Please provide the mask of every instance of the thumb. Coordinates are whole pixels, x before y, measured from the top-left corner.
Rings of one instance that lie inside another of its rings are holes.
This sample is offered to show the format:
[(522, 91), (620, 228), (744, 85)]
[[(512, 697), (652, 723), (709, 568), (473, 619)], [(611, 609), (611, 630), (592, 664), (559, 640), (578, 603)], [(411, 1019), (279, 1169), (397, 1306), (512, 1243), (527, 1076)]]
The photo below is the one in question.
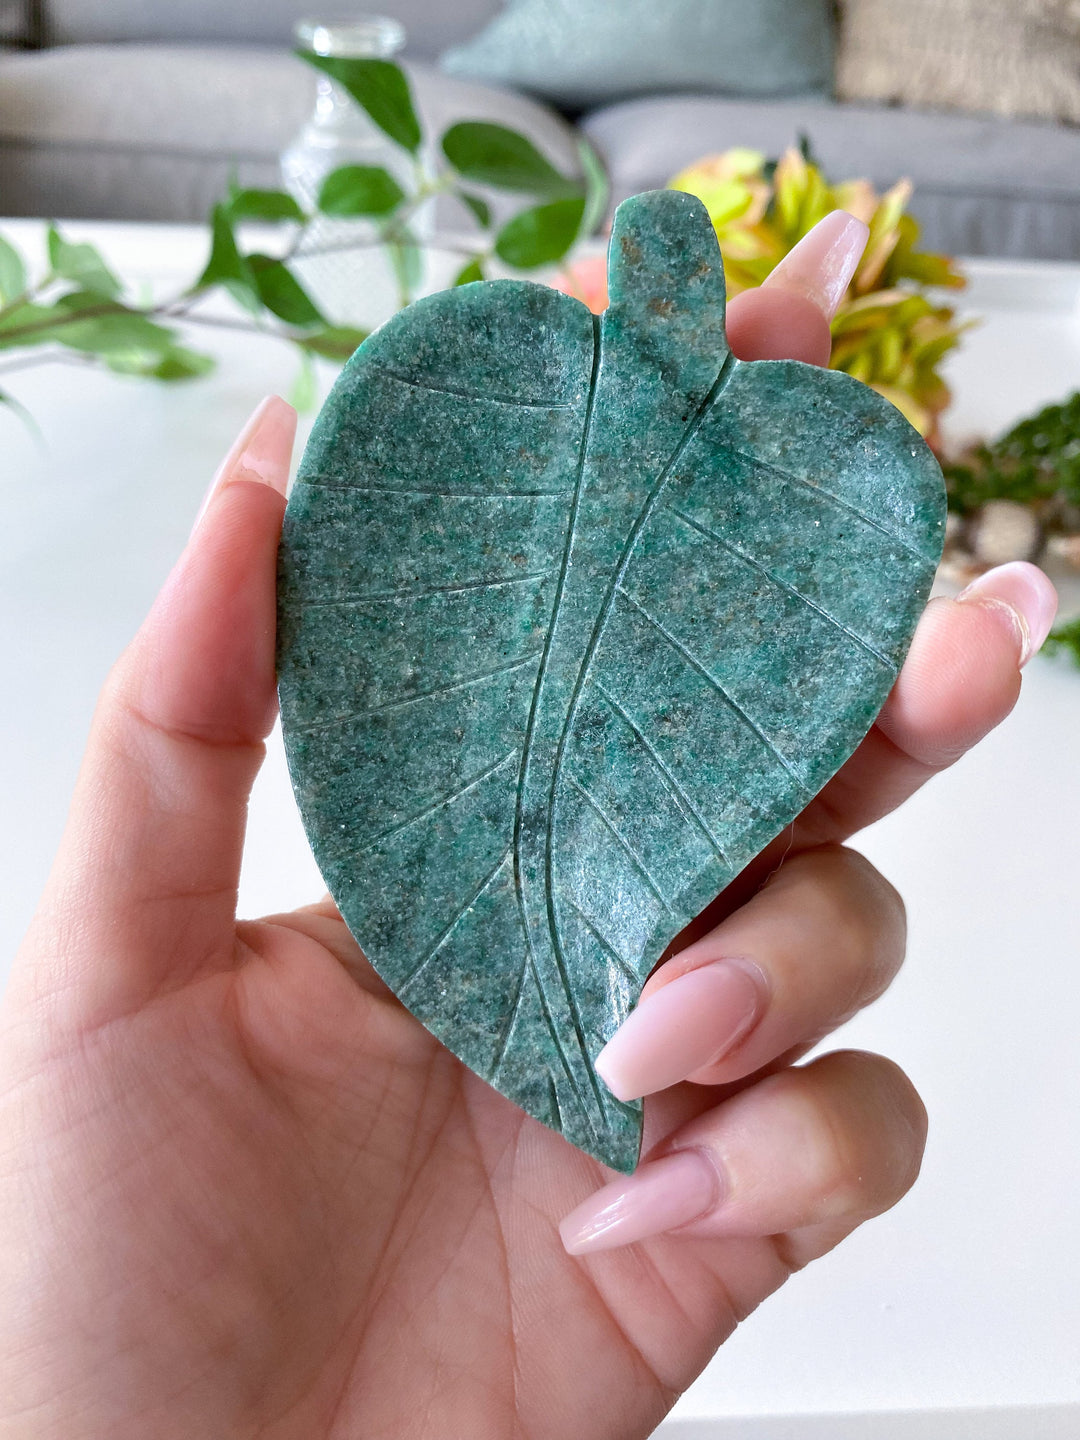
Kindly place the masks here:
[(222, 465), (186, 548), (134, 639), (112, 670), (101, 693), (61, 846), (35, 919), (13, 968), (6, 1001), (14, 1005), (46, 998), (53, 1017), (62, 1027), (92, 1028), (229, 960), (248, 794), (263, 755), (263, 741), (274, 719), (275, 565), (297, 415), (284, 401), (271, 396), (258, 407)]

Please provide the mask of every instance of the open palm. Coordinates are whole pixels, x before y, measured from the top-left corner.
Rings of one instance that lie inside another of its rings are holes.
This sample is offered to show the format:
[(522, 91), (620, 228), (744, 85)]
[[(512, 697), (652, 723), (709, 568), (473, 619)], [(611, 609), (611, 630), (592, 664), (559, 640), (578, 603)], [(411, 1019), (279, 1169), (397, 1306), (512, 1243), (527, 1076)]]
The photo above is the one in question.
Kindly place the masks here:
[[(772, 1010), (720, 1059), (649, 1099), (645, 1149), (654, 1156), (715, 1146), (737, 1181), (673, 1233), (585, 1256), (566, 1253), (558, 1223), (612, 1175), (524, 1114), (458, 1063), (397, 1002), (364, 960), (330, 902), (259, 922), (234, 922), (246, 800), (273, 714), (273, 566), (294, 417), (282, 402), (269, 402), (233, 455), (183, 558), (103, 693), (61, 852), (0, 1010), (0, 1437), (173, 1437), (440, 1438), (645, 1437), (731, 1329), (790, 1273), (899, 1197), (917, 1174), (925, 1126), (921, 1105), (902, 1073), (880, 1057), (841, 1052), (798, 1068), (790, 1063), (889, 981), (902, 953), (903, 907), (869, 866), (838, 842), (895, 805), (1005, 715), (1017, 696), (1023, 636), (1004, 600), (1051, 603), (1031, 566), (968, 601), (932, 601), (887, 710), (843, 771), (697, 926), (684, 949), (649, 981), (650, 994), (713, 959), (731, 935), (773, 975)], [(801, 943), (835, 957), (796, 995), (777, 939), (799, 916)], [(776, 1164), (777, 1135), (816, 1163)], [(793, 325), (785, 342), (790, 354), (806, 348)]]

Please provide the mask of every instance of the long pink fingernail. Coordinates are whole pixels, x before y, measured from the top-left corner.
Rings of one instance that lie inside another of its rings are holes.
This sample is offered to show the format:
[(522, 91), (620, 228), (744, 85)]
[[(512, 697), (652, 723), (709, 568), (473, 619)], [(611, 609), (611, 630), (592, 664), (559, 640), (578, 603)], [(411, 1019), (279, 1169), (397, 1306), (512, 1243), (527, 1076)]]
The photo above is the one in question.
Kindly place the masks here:
[(809, 299), (831, 320), (844, 297), (867, 243), (870, 231), (864, 222), (842, 210), (835, 210), (819, 221), (778, 264), (762, 284), (794, 291)]
[(973, 602), (998, 609), (1011, 624), (1020, 648), (1019, 666), (1023, 667), (1042, 645), (1052, 626), (1057, 611), (1058, 597), (1054, 586), (1040, 568), (1025, 561), (1014, 561), (988, 571), (969, 584), (956, 598), (962, 602)]
[(595, 1059), (595, 1068), (614, 1095), (624, 1102), (674, 1085), (702, 1067), (721, 1058), (751, 1029), (763, 1012), (767, 1000), (765, 979), (757, 966), (741, 959), (726, 959), (691, 970), (643, 998)]
[(277, 395), (270, 395), (260, 402), (244, 426), (212, 480), (193, 527), (198, 528), (214, 496), (227, 485), (237, 479), (265, 484), (284, 496), (287, 490), (289, 467), (297, 420), (295, 409)]
[(713, 1209), (721, 1200), (724, 1187), (716, 1167), (703, 1151), (688, 1148), (640, 1166), (632, 1176), (610, 1183), (583, 1202), (562, 1221), (559, 1228), (565, 1250), (574, 1255), (615, 1248), (686, 1225)]

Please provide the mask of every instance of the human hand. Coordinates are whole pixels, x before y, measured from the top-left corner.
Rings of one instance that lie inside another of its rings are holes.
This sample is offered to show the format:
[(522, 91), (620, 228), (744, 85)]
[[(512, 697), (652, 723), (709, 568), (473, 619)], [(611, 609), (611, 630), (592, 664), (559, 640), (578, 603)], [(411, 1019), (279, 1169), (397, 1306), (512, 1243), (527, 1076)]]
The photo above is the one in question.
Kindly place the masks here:
[[(587, 1201), (611, 1173), (523, 1114), (459, 1064), (398, 1003), (367, 964), (329, 901), (260, 922), (234, 921), (247, 797), (272, 720), (275, 556), (295, 417), (281, 401), (268, 401), (240, 440), (174, 573), (104, 688), (57, 862), (0, 1007), (0, 1436), (5, 1440), (375, 1437), (645, 1437), (734, 1326), (791, 1273), (900, 1197), (918, 1170), (926, 1118), (909, 1081), (884, 1058), (842, 1051), (797, 1068), (791, 1062), (887, 985), (903, 954), (903, 910), (895, 891), (842, 840), (893, 807), (1008, 714), (1020, 687), (1019, 667), (1047, 633), (1054, 593), (1033, 566), (1004, 566), (960, 600), (931, 601), (887, 707), (851, 760), (796, 821), (689, 931), (600, 1063), (621, 1093), (648, 1093), (645, 1165)], [(827, 352), (828, 273), (852, 235), (832, 219), (767, 287), (731, 302), (731, 341), (743, 357), (783, 353), (820, 362)], [(559, 1241), (558, 1222), (583, 1202), (564, 1228), (572, 1249), (633, 1246), (572, 1257)]]

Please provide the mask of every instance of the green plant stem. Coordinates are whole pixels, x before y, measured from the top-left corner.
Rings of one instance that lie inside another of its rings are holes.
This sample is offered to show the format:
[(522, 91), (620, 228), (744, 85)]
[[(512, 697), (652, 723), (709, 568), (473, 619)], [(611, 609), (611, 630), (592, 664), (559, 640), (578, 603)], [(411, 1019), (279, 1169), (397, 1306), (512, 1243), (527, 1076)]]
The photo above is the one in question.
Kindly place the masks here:
[(0, 323), (8, 315), (13, 313), (26, 304), (31, 303), (41, 292), (42, 286), (32, 291), (24, 292), (6, 305), (0, 306)]
[[(0, 375), (20, 372), (46, 364), (67, 363), (85, 367), (96, 368), (104, 364), (100, 356), (65, 350), (49, 350), (27, 355), (0, 364)], [(257, 334), (292, 345), (297, 341), (291, 333), (274, 327), (238, 320), (179, 312), (186, 323), (250, 334)], [(177, 318), (177, 314), (167, 303), (136, 312), (148, 319), (166, 319)], [(24, 327), (28, 331), (44, 328), (59, 328), (70, 322), (66, 319), (47, 326)], [(93, 312), (89, 309), (72, 315), (71, 320), (91, 317)], [(8, 336), (23, 332), (7, 331)]]
[(83, 368), (98, 366), (100, 357), (87, 353), (68, 351), (48, 351), (40, 352), (15, 360), (0, 364), (0, 375), (18, 372), (48, 364), (67, 363)]
[[(304, 251), (299, 258), (306, 259), (310, 257), (346, 252), (356, 249), (374, 248), (389, 242), (382, 237), (366, 240), (337, 242), (325, 245), (320, 245)], [(422, 247), (430, 251), (459, 255), (482, 262), (490, 258), (493, 252), (489, 249), (479, 251), (468, 246), (445, 243), (440, 242)]]
[[(251, 322), (237, 321), (222, 317), (205, 316), (192, 313), (188, 310), (174, 308), (174, 302), (164, 302), (147, 308), (125, 307), (130, 313), (140, 315), (148, 320), (181, 318), (187, 323), (263, 334), (288, 340), (293, 338), (288, 332)], [(33, 334), (61, 329), (68, 325), (115, 313), (117, 305), (110, 303), (102, 306), (91, 306), (56, 319), (51, 319), (3, 331), (4, 341), (17, 340)]]
[[(40, 321), (21, 327), (15, 327), (2, 332), (4, 341), (8, 342), (39, 333), (61, 329), (70, 324), (102, 317), (116, 312), (117, 307), (115, 301), (99, 306), (90, 306), (85, 309), (71, 312), (65, 317)], [(146, 315), (150, 312), (143, 311), (133, 312)]]

